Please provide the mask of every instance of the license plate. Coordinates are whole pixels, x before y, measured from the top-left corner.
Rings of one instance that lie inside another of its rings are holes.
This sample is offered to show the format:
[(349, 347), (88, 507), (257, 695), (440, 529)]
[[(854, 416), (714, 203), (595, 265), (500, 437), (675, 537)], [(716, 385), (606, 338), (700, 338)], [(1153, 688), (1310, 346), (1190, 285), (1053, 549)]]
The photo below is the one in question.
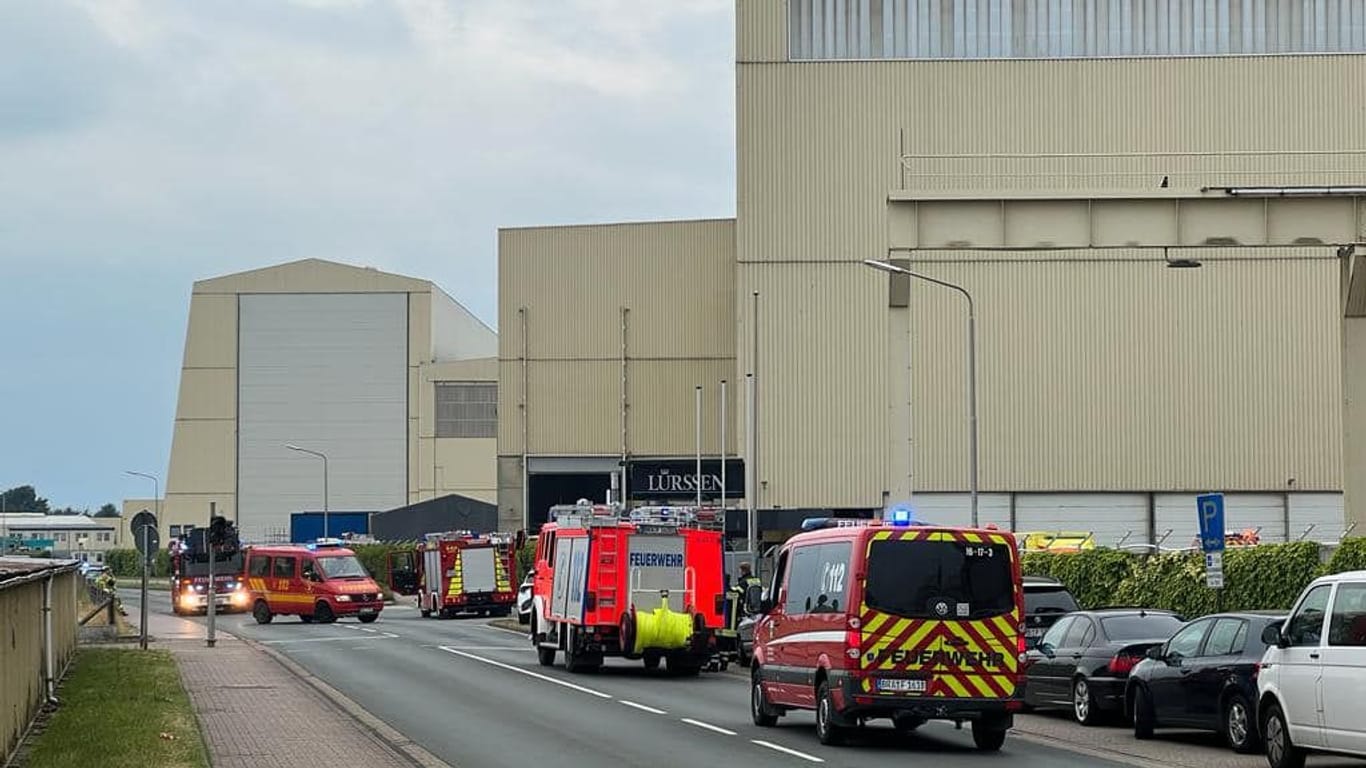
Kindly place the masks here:
[(359, 615), (370, 615), (376, 613), (376, 609), (371, 607), (363, 608), (359, 609)]
[(1027, 628), (1025, 634), (1027, 638), (1041, 637), (1046, 633), (1046, 629), (1041, 627), (1036, 628)]
[(878, 679), (876, 685), (877, 690), (884, 692), (907, 693), (925, 693), (928, 688), (928, 681), (924, 679)]

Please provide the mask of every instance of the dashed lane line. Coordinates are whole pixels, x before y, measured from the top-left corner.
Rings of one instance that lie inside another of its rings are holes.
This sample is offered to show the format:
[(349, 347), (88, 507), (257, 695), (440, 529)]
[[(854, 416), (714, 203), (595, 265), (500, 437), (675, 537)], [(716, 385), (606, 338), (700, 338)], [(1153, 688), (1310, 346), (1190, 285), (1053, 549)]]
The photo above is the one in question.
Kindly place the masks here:
[(561, 680), (473, 654), (448, 646), (437, 646), (442, 651), (480, 662), (526, 676), (600, 698), (611, 700), (615, 698), (608, 694)]
[(776, 751), (811, 762), (818, 763), (823, 763), (824, 759), (763, 740), (752, 739), (750, 743)]
[(690, 718), (681, 718), (681, 722), (714, 732), (729, 736), (737, 736), (736, 732), (701, 721)]
[(397, 638), (398, 635), (386, 632), (370, 636), (342, 636), (318, 638), (286, 638), (266, 640), (258, 640), (257, 642), (270, 645), (283, 644), (310, 643), (352, 641), (350, 642), (380, 639)]
[[(611, 695), (562, 680), (474, 654), (457, 647), (441, 645), (434, 647), (442, 651), (476, 661), (539, 680), (607, 700), (614, 700), (623, 705), (641, 711), (657, 715), (667, 715), (666, 711), (628, 700), (616, 698)], [(819, 757), (764, 740), (750, 739), (752, 744), (812, 763), (825, 763), (824, 759)], [(681, 718), (680, 722), (699, 728), (728, 736), (738, 736), (737, 732), (691, 718)], [(510, 631), (490, 626), (489, 628), (501, 631)], [(514, 649), (496, 648), (491, 650), (516, 650)]]

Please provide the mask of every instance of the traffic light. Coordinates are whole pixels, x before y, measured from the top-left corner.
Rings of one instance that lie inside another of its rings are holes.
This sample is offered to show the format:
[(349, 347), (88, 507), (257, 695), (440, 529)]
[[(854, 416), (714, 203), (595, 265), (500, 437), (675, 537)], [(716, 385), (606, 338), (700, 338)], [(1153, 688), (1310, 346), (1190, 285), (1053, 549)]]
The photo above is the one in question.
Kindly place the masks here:
[(219, 516), (211, 518), (209, 529), (209, 543), (215, 546), (221, 546), (227, 541), (227, 521), (225, 517)]

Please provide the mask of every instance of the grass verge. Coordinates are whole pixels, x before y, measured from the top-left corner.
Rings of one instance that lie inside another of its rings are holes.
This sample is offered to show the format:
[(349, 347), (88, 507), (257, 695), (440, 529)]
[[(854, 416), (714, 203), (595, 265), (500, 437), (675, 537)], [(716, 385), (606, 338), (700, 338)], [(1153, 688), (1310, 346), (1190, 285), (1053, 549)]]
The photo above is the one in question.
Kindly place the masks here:
[(29, 768), (64, 768), (68, 766), (99, 766), (103, 768), (146, 768), (152, 766), (171, 768), (200, 768), (209, 765), (192, 707), (182, 686), (174, 660), (168, 652), (115, 649), (81, 649), (57, 695), (63, 702), (32, 743), (25, 765)]

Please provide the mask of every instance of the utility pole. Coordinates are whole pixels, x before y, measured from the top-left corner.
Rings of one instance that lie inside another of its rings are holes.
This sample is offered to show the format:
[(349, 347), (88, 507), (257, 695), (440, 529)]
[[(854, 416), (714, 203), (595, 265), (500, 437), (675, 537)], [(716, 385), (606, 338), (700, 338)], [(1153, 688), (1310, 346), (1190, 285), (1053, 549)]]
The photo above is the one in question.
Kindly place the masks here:
[[(207, 634), (206, 643), (209, 648), (215, 647), (216, 639), (215, 631), (216, 619), (216, 593), (215, 570), (216, 546), (212, 539), (213, 520), (216, 516), (216, 502), (211, 501), (209, 509), (209, 526), (204, 537), (209, 556), (207, 600)], [(147, 602), (144, 598), (144, 607)]]

